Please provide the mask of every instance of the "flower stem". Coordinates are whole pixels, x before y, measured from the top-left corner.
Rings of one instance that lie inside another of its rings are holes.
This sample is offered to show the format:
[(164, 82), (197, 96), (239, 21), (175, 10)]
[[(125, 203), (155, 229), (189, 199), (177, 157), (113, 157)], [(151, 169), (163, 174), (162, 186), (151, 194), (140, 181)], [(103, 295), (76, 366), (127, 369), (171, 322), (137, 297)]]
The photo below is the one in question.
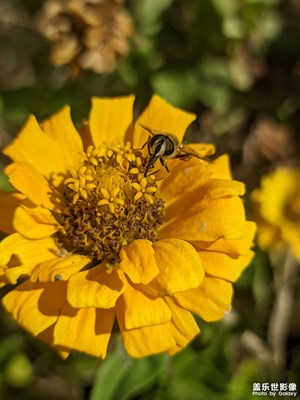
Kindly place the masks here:
[(281, 285), (277, 287), (273, 309), (270, 317), (268, 329), (268, 342), (272, 351), (274, 364), (279, 367), (283, 367), (286, 362), (286, 347), (288, 336), (288, 334), (291, 322), (294, 304), (295, 280), (298, 268), (297, 262), (291, 252), (287, 250), (285, 261), (283, 265), (281, 280)]

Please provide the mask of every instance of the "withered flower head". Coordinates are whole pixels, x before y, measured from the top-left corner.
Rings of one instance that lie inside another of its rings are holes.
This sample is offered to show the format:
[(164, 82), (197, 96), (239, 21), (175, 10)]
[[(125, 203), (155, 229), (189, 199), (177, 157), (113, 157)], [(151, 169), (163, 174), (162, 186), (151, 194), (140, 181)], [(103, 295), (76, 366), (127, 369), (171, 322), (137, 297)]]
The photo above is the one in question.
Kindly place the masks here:
[(56, 66), (60, 66), (70, 64), (72, 71), (75, 75), (81, 70), (91, 70), (97, 73), (102, 73), (111, 71), (114, 69), (117, 57), (126, 55), (129, 51), (129, 47), (128, 38), (132, 35), (133, 29), (132, 21), (129, 15), (123, 6), (124, 0), (48, 0), (45, 4), (43, 10), (38, 19), (38, 28), (45, 37), (51, 42), (52, 46), (50, 57), (51, 63)]

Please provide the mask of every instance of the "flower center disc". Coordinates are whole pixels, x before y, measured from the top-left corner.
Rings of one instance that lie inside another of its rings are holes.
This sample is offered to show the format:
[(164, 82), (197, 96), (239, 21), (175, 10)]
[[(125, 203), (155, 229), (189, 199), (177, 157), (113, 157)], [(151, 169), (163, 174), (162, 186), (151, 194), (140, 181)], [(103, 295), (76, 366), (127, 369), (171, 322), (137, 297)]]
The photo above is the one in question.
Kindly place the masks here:
[(108, 147), (103, 144), (98, 148), (90, 146), (82, 156), (81, 165), (78, 170), (70, 170), (70, 175), (64, 182), (67, 205), (59, 220), (61, 228), (56, 234), (56, 239), (61, 247), (71, 252), (86, 255), (92, 259), (94, 264), (105, 261), (110, 264), (119, 263), (119, 253), (123, 245), (128, 244), (136, 239), (147, 239), (151, 241), (155, 240), (158, 228), (164, 222), (164, 201), (158, 197), (157, 186), (154, 176), (144, 177), (144, 172), (146, 160), (139, 151), (131, 148), (130, 143), (123, 146), (119, 145)]

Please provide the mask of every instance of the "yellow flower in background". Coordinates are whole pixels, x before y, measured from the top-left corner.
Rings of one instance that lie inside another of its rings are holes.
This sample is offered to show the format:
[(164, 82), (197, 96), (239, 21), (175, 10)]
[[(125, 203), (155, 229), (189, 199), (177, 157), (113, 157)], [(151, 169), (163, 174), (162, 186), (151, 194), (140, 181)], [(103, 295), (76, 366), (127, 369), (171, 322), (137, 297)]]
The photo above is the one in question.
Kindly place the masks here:
[(254, 214), (258, 227), (257, 238), (259, 246), (265, 250), (272, 247), (285, 248), (289, 245), (296, 258), (300, 259), (300, 168), (278, 168), (272, 174), (264, 176), (261, 181), (261, 187), (253, 191), (252, 195)]
[[(245, 221), (243, 203), (239, 196), (244, 193), (244, 184), (232, 180), (227, 156), (222, 156), (210, 163), (193, 157), (185, 160), (167, 160), (171, 175), (159, 180), (159, 173), (144, 177), (148, 157), (146, 144), (149, 135), (144, 126), (154, 131), (171, 132), (181, 141), (187, 126), (195, 119), (194, 115), (175, 108), (155, 95), (137, 120), (133, 121), (133, 95), (115, 98), (94, 98), (89, 118), (79, 134), (71, 121), (69, 106), (63, 109), (39, 125), (32, 115), (15, 140), (3, 152), (14, 161), (5, 170), (16, 193), (2, 193), (0, 200), (1, 229), (9, 235), (0, 244), (1, 284), (17, 284), (3, 299), (3, 305), (19, 324), (34, 335), (50, 344), (66, 357), (72, 349), (104, 358), (114, 323), (117, 322), (127, 352), (136, 358), (165, 351), (172, 355), (188, 344), (200, 332), (193, 314), (200, 316), (205, 322), (219, 320), (230, 308), (233, 283), (252, 258), (251, 248), (255, 223)], [(190, 146), (203, 157), (214, 153), (214, 146), (206, 144), (195, 144)]]

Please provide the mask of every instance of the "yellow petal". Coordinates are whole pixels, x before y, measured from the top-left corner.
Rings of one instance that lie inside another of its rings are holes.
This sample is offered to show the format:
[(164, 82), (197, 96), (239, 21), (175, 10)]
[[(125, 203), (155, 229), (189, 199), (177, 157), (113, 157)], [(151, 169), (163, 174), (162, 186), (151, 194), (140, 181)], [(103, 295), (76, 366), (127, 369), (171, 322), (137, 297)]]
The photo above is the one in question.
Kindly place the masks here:
[(2, 303), (5, 308), (22, 327), (30, 332), (35, 336), (51, 325), (56, 322), (58, 316), (66, 301), (66, 286), (64, 282), (46, 283), (32, 283), (27, 281), (22, 284), (11, 291), (2, 299)]
[(46, 208), (53, 209), (54, 205), (51, 200), (51, 196), (53, 196), (53, 192), (49, 185), (47, 181), (31, 164), (23, 162), (15, 162), (6, 168), (5, 172), (8, 176), (10, 183), (18, 190), (25, 195), (38, 206), (42, 206)]
[(18, 193), (0, 192), (0, 229), (1, 231), (9, 234), (15, 232), (15, 229), (13, 225), (13, 217), (16, 209), (22, 202), (25, 198), (24, 194)]
[(27, 264), (34, 264), (54, 257), (52, 255), (59, 251), (59, 249), (56, 244), (53, 238), (48, 238), (37, 240), (30, 240), (25, 238), (18, 233), (15, 233), (8, 236), (0, 242), (0, 265), (7, 265), (10, 261), (13, 254), (20, 260), (20, 263)]
[(160, 191), (164, 200), (168, 201), (172, 201), (181, 196), (185, 193), (201, 185), (210, 178), (210, 172), (208, 168), (200, 164), (198, 159), (193, 158), (187, 161), (177, 160), (173, 160), (167, 163), (171, 173), (167, 178), (162, 180), (160, 186)]
[(264, 223), (260, 221), (255, 218), (258, 224), (257, 235), (257, 236), (256, 240), (260, 248), (266, 251), (269, 247), (273, 245), (282, 248), (286, 247), (282, 241), (282, 231), (280, 227), (273, 224)]
[(243, 237), (241, 239), (231, 240), (227, 240), (222, 238), (213, 242), (201, 242), (193, 241), (193, 245), (200, 249), (226, 253), (233, 257), (237, 257), (241, 255), (247, 256), (252, 245), (253, 245), (253, 241), (256, 228), (256, 224), (251, 221), (245, 221), (245, 228)]
[(92, 308), (74, 309), (70, 305), (66, 305), (58, 319), (54, 329), (54, 344), (58, 346), (62, 346), (102, 358), (106, 357), (108, 343), (110, 338), (115, 316), (113, 310), (105, 310)]
[(56, 232), (58, 228), (58, 224), (51, 212), (47, 209), (40, 207), (30, 208), (23, 206), (19, 206), (16, 210), (14, 218), (14, 224), (15, 230), (24, 236), (30, 239), (39, 239), (45, 237), (50, 236)]
[(45, 342), (49, 345), (53, 347), (59, 354), (61, 358), (65, 359), (69, 356), (70, 350), (71, 349), (64, 347), (66, 346), (58, 346), (54, 345), (54, 332), (55, 324), (53, 324), (37, 335), (37, 338)]
[(244, 269), (250, 262), (252, 258), (254, 253), (251, 251), (248, 252), (246, 256), (242, 255), (237, 257), (231, 256), (225, 253), (210, 251), (199, 251), (199, 255), (204, 265), (205, 273), (215, 277), (222, 278), (233, 282), (237, 280), (241, 273)]
[(137, 328), (144, 326), (149, 326), (165, 324), (167, 322), (171, 320), (172, 315), (170, 309), (162, 298), (150, 296), (142, 292), (136, 287), (134, 287), (129, 284), (118, 302), (118, 309), (124, 310), (124, 325), (126, 330)]
[(208, 203), (213, 200), (225, 197), (234, 196), (240, 196), (244, 195), (245, 191), (245, 187), (244, 183), (234, 180), (228, 180), (212, 178), (206, 182), (200, 189), (201, 197), (201, 202), (204, 201)]
[(128, 95), (128, 96), (109, 98), (92, 98), (92, 106), (89, 118), (89, 121), (91, 134), (95, 147), (98, 147), (102, 142), (111, 143), (115, 140), (121, 139), (122, 142), (126, 132), (132, 122), (133, 116), (133, 111), (134, 95)]
[(210, 164), (208, 166), (212, 178), (217, 178), (221, 179), (230, 180), (232, 179), (232, 176), (230, 166), (230, 160), (228, 154), (223, 154), (225, 155), (222, 155), (216, 159)]
[(183, 348), (198, 334), (199, 334), (200, 330), (192, 314), (188, 311), (176, 305), (174, 301), (170, 298), (166, 298), (166, 301), (172, 311), (172, 319), (170, 325), (170, 329), (174, 338), (176, 342), (176, 345), (168, 350), (168, 354), (174, 354), (179, 351)]
[[(70, 349), (66, 350), (60, 350), (60, 346), (54, 346), (58, 353), (60, 357), (64, 360), (66, 360), (68, 357), (70, 353)], [(41, 340), (43, 340), (42, 338)]]
[(149, 133), (141, 126), (144, 126), (156, 132), (167, 133), (171, 133), (177, 136), (178, 139), (181, 143), (187, 128), (196, 117), (195, 115), (177, 108), (168, 103), (157, 95), (154, 95), (143, 112), (136, 121), (134, 135), (133, 148), (140, 148), (148, 141)]
[(124, 320), (124, 310), (123, 305), (118, 302), (116, 311), (119, 326), (126, 351), (132, 356), (137, 358), (159, 353), (167, 350), (177, 345), (170, 329), (170, 323), (152, 326), (147, 326), (135, 329), (126, 330)]
[(26, 278), (30, 276), (32, 271), (35, 267), (34, 265), (22, 265), (20, 266), (16, 266), (8, 268), (5, 269), (5, 275), (9, 284), (10, 284), (14, 285), (18, 283), (18, 279), (20, 278), (22, 279)]
[(120, 258), (121, 260), (119, 265), (125, 274), (129, 277), (132, 282), (137, 284), (142, 283), (146, 285), (158, 275), (159, 271), (155, 259), (154, 254), (154, 250), (150, 241), (141, 239), (134, 241), (127, 246), (123, 247), (120, 253)]
[(204, 182), (200, 186), (188, 191), (182, 192), (182, 195), (170, 205), (166, 207), (166, 221), (170, 220), (178, 215), (182, 216), (196, 213), (206, 207), (210, 207), (213, 201), (223, 198), (242, 196), (246, 190), (243, 183), (238, 181), (218, 179), (210, 179)]
[[(262, 177), (261, 188), (254, 191), (252, 195), (255, 200), (259, 202), (260, 208), (260, 212), (263, 218), (270, 223), (278, 224), (283, 218), (288, 201), (292, 198), (295, 193), (295, 186), (299, 183), (300, 175), (300, 171), (296, 170), (292, 171), (288, 169), (277, 169), (276, 172), (271, 175)], [(276, 187), (276, 196), (274, 196), (274, 190)]]
[(134, 202), (135, 202), (141, 198), (142, 196), (142, 192), (137, 192), (134, 197)]
[(10, 268), (6, 269), (6, 274), (10, 280), (11, 283), (15, 284), (18, 278), (22, 275), (26, 275), (32, 271), (37, 265), (46, 260), (53, 259), (55, 253), (59, 252), (59, 249), (53, 239), (54, 238), (48, 238), (37, 240), (29, 240), (23, 237), (19, 234), (15, 233), (2, 240), (0, 244), (0, 265), (3, 266), (9, 265)]
[(198, 287), (202, 281), (204, 276), (204, 270), (201, 260), (193, 246), (183, 240), (175, 239), (167, 239), (154, 242), (153, 247), (155, 251), (155, 256), (156, 262), (160, 270), (160, 274), (155, 281), (154, 285), (157, 289), (162, 291), (164, 295), (170, 295), (193, 288)]
[(219, 199), (211, 202), (211, 204), (202, 210), (190, 215), (184, 215), (179, 217), (163, 227), (159, 233), (159, 237), (161, 239), (170, 237), (179, 238), (189, 241), (213, 241), (222, 238), (234, 240), (242, 238), (244, 234), (245, 216), (242, 201), (238, 198), (232, 197), (234, 198), (223, 199)]
[(83, 146), (82, 141), (79, 134), (75, 128), (71, 118), (70, 108), (69, 106), (65, 106), (58, 112), (53, 115), (42, 123), (41, 126), (46, 135), (50, 138), (55, 141), (58, 147), (59, 151), (59, 159), (63, 162), (63, 166), (65, 173), (69, 168), (78, 168), (79, 159), (78, 154), (83, 151)]
[(8, 283), (9, 285), (9, 282), (5, 274), (5, 269), (0, 267), (0, 288), (1, 288), (7, 285)]
[(14, 141), (3, 150), (4, 154), (10, 157), (15, 161), (26, 162), (32, 164), (35, 168), (39, 170), (42, 175), (49, 179), (56, 173), (58, 174), (65, 171), (65, 165), (60, 153), (59, 147), (57, 143), (43, 132), (36, 120), (34, 116), (30, 116), (22, 129)]
[(205, 166), (197, 158), (192, 158), (188, 161), (176, 160), (168, 160), (168, 166), (172, 174), (162, 181), (161, 180), (160, 189), (164, 199), (171, 200), (196, 187), (201, 185), (209, 179), (221, 179), (229, 181), (232, 180), (228, 155), (222, 155)]
[(63, 280), (66, 280), (72, 275), (79, 271), (89, 263), (90, 259), (87, 257), (79, 255), (70, 255), (59, 257), (57, 256), (39, 263), (39, 265), (32, 271), (30, 279), (31, 281), (44, 282)]
[(204, 321), (215, 321), (225, 316), (225, 313), (229, 311), (232, 297), (232, 284), (225, 280), (206, 276), (199, 287), (182, 293), (175, 294), (174, 296), (178, 304), (182, 307), (200, 316)]
[(90, 307), (95, 307), (105, 309), (109, 309), (114, 307), (118, 298), (119, 298), (126, 288), (126, 281), (121, 270), (108, 270), (101, 266), (99, 267), (95, 267), (89, 270), (78, 273), (69, 278), (67, 295), (69, 303), (75, 308)]
[(140, 184), (136, 183), (132, 183), (131, 186), (138, 191), (140, 191), (142, 188)]

